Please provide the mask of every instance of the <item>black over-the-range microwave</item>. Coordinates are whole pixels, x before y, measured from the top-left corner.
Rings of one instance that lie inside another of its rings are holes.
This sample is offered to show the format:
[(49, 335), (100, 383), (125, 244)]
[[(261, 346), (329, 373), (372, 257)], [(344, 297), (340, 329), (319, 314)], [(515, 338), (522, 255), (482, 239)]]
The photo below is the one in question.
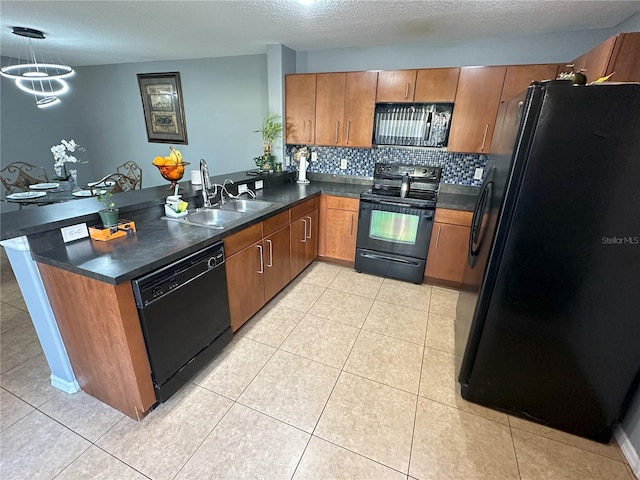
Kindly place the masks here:
[(453, 108), (453, 103), (408, 104), (404, 103), (377, 103), (375, 110), (373, 144), (380, 145), (414, 146), (427, 147), (443, 147), (447, 146)]

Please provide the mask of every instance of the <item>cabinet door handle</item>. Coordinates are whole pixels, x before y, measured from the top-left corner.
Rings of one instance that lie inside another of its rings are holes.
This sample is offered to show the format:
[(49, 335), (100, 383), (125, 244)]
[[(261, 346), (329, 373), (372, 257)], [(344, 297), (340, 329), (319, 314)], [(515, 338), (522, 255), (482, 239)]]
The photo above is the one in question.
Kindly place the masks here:
[(338, 144), (339, 138), (339, 121), (336, 121), (335, 139), (335, 143)]
[(346, 144), (348, 144), (350, 139), (350, 121), (347, 122), (346, 135)]
[(307, 218), (309, 219), (309, 233), (307, 237), (306, 234), (306, 221), (305, 224), (305, 235), (307, 239), (311, 239), (312, 235), (312, 218), (308, 216)]
[(405, 99), (408, 99), (410, 84), (409, 82), (406, 83), (405, 94)]
[(302, 218), (301, 221), (304, 222), (304, 237), (302, 241), (302, 243), (306, 243), (307, 239), (307, 224), (306, 219)]
[(350, 222), (350, 236), (353, 235), (353, 229), (354, 219), (354, 215), (352, 212)]
[(273, 258), (272, 241), (270, 240), (266, 240), (266, 241), (269, 245), (269, 262), (267, 265), (267, 267), (273, 267)]
[(264, 273), (264, 268), (263, 253), (263, 249), (262, 245), (257, 245), (257, 247), (260, 251), (260, 270), (256, 272), (260, 274)]
[(485, 127), (482, 144), (481, 149), (482, 150), (484, 150), (485, 146), (486, 139), (488, 131), (489, 124), (486, 124)]
[(441, 231), (441, 227), (439, 224), (438, 229), (436, 241), (435, 248), (437, 249), (439, 244), (439, 240)]
[(310, 143), (312, 140), (312, 122), (313, 121), (309, 120), (309, 133), (308, 142)]

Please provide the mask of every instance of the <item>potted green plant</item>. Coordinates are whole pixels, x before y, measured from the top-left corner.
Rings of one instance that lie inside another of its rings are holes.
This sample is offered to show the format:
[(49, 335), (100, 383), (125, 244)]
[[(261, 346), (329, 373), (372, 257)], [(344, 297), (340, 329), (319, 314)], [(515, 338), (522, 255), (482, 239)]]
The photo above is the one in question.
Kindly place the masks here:
[[(255, 131), (261, 133), (263, 137), (263, 145), (262, 170), (273, 171), (274, 167), (274, 156), (271, 154), (274, 143), (282, 136), (283, 126), (280, 115), (269, 112), (263, 122), (262, 128)], [(258, 166), (258, 156), (255, 160)]]
[(106, 191), (97, 195), (97, 199), (106, 207), (98, 212), (103, 223), (104, 227), (118, 226), (119, 209), (115, 208), (115, 204), (112, 198), (114, 193)]

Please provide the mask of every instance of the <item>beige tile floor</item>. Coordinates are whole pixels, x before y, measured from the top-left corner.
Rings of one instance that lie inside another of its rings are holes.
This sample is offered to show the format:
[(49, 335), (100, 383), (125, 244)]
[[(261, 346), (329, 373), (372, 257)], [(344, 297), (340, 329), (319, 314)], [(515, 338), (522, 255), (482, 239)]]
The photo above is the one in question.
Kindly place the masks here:
[(81, 392), (70, 396), (50, 387), (48, 368), (8, 263), (3, 257), (1, 266), (0, 475), (2, 479), (315, 479), (560, 479), (634, 479), (616, 444), (602, 445), (499, 413), (464, 401), (456, 390), (453, 334), (457, 291), (428, 285), (419, 286), (356, 273), (352, 270), (316, 261), (240, 330), (233, 340), (215, 360), (179, 392), (138, 423)]

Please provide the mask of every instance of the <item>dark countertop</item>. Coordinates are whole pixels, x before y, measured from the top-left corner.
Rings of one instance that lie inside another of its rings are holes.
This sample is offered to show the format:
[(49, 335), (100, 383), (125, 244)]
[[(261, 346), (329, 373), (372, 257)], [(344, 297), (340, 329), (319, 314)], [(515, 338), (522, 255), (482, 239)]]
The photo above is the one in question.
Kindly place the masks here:
[(457, 210), (473, 211), (474, 209), (477, 198), (480, 192), (480, 188), (478, 187), (460, 185), (446, 184), (441, 184), (439, 188), (437, 207), (442, 208)]
[[(227, 225), (223, 230), (219, 230), (163, 219), (165, 198), (170, 192), (166, 186), (154, 187), (114, 195), (121, 212), (119, 217), (135, 220), (137, 233), (130, 237), (123, 237), (106, 242), (94, 241), (88, 238), (64, 244), (59, 229), (63, 226), (86, 222), (89, 226), (101, 223), (97, 213), (101, 205), (94, 199), (83, 199), (70, 202), (2, 214), (2, 239), (23, 235), (28, 235), (33, 257), (36, 261), (114, 285), (129, 281), (182, 258), (245, 228), (288, 209), (297, 204), (320, 193), (356, 198), (370, 186), (364, 183), (343, 183), (314, 180), (309, 184), (281, 183), (289, 178), (287, 174), (264, 177), (247, 176), (243, 173), (212, 177), (213, 183), (220, 183), (229, 177), (237, 183), (252, 182), (258, 179), (263, 179), (267, 188), (257, 191), (257, 199), (273, 202), (272, 207)], [(474, 191), (445, 189), (440, 193), (445, 196), (445, 208), (472, 209), (475, 202)], [(201, 204), (201, 190), (187, 182), (181, 182), (181, 193), (191, 208)], [(24, 214), (18, 225), (15, 214)]]

